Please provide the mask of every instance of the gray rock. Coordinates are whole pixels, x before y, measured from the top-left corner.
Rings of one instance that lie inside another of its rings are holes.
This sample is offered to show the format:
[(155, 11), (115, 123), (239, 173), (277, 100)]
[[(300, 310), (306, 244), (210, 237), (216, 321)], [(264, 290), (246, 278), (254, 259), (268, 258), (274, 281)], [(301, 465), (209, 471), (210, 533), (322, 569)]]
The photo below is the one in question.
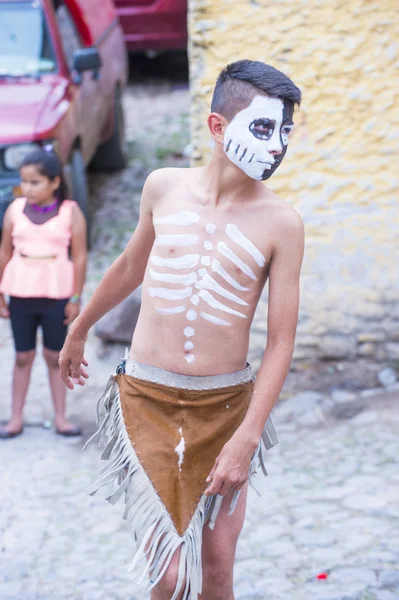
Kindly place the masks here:
[(396, 595), (390, 591), (386, 590), (376, 590), (374, 591), (375, 595), (375, 599), (378, 600), (397, 600), (397, 595)]
[(353, 401), (357, 399), (357, 395), (355, 393), (347, 391), (348, 390), (339, 389), (335, 389), (332, 393), (331, 395), (333, 400), (339, 403), (344, 403)]
[(302, 415), (314, 410), (322, 403), (325, 398), (322, 394), (309, 390), (310, 391), (305, 391), (295, 395), (280, 403), (276, 408), (276, 414), (284, 419), (289, 419), (295, 416)]
[(322, 345), (320, 349), (320, 357), (324, 359), (348, 359), (353, 358), (356, 354), (357, 341), (349, 335), (331, 334), (324, 337)]
[(397, 383), (398, 380), (396, 372), (393, 368), (389, 367), (382, 369), (378, 374), (378, 380), (381, 385), (386, 388), (389, 388)]
[(399, 569), (395, 569), (397, 570), (390, 570), (382, 571), (379, 577), (379, 582), (381, 586), (386, 587), (397, 587), (399, 590)]
[(132, 337), (139, 315), (141, 304), (141, 286), (127, 298), (103, 317), (95, 326), (95, 334), (101, 339), (106, 342), (113, 342), (131, 344)]

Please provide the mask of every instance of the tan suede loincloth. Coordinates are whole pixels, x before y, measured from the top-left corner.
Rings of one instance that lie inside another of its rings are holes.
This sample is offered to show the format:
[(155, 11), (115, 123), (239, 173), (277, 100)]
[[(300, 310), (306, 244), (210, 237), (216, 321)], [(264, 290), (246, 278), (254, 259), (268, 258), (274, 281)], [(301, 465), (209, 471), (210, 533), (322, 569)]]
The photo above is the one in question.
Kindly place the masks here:
[[(99, 429), (93, 438), (100, 435), (100, 445), (105, 448), (101, 458), (110, 461), (90, 491), (93, 495), (101, 487), (111, 485), (112, 489), (107, 499), (114, 504), (124, 493), (126, 507), (124, 517), (131, 522), (133, 533), (139, 547), (131, 568), (141, 559), (147, 559), (144, 574), (148, 571), (150, 578), (147, 591), (156, 585), (176, 551), (180, 549), (179, 579), (174, 596), (184, 589), (183, 599), (196, 600), (201, 590), (202, 577), (201, 556), (202, 530), (206, 520), (213, 528), (222, 500), (221, 496), (207, 497), (203, 494), (207, 486), (206, 479), (224, 445), (228, 441), (244, 419), (251, 397), (253, 385), (250, 368), (236, 373), (212, 377), (196, 377), (184, 376), (128, 361), (110, 381), (99, 403), (98, 413)], [(261, 468), (266, 475), (263, 453), (277, 443), (277, 436), (272, 422), (269, 417), (260, 445), (251, 462), (251, 477)], [(237, 493), (229, 511), (234, 511)]]

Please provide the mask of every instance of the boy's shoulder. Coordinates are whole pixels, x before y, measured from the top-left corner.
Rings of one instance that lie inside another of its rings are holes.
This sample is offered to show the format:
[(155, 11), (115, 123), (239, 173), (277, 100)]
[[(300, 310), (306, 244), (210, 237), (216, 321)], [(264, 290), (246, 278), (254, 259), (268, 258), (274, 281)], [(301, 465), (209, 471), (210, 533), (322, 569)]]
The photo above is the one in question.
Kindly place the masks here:
[(283, 199), (269, 188), (266, 188), (264, 194), (264, 201), (265, 213), (268, 212), (268, 218), (272, 217), (273, 225), (277, 232), (293, 233), (297, 232), (299, 236), (303, 231), (303, 222), (302, 218), (292, 204), (286, 200)]
[(165, 189), (165, 186), (172, 186), (177, 185), (187, 177), (187, 171), (191, 170), (188, 168), (179, 168), (167, 167), (152, 171), (148, 176), (145, 183), (146, 187)]

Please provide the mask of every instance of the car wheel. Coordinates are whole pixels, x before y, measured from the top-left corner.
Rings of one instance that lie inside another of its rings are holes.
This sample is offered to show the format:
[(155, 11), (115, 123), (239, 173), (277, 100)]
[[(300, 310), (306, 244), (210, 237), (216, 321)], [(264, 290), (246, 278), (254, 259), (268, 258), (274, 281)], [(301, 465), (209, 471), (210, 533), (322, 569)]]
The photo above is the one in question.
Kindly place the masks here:
[(90, 166), (97, 170), (110, 170), (115, 171), (123, 169), (127, 163), (127, 147), (125, 137), (125, 123), (121, 91), (117, 90), (115, 94), (114, 109), (114, 130), (111, 138), (101, 145), (98, 149), (94, 157)]
[(89, 217), (88, 208), (88, 189), (86, 175), (86, 171), (82, 154), (80, 150), (77, 149), (73, 151), (70, 163), (70, 174), (72, 199), (76, 201), (84, 214), (87, 221)]
[(67, 168), (69, 177), (68, 177), (70, 184), (71, 198), (76, 201), (85, 216), (87, 225), (87, 231), (88, 247), (90, 243), (89, 210), (89, 199), (85, 163), (84, 165), (83, 155), (79, 149), (75, 149), (72, 154), (70, 162)]

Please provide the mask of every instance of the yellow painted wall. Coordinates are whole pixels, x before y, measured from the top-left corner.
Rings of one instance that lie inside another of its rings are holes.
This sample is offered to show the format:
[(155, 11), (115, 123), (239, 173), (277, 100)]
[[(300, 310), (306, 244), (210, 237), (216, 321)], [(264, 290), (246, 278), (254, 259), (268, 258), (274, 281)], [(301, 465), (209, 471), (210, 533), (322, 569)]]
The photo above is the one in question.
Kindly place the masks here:
[(296, 126), (285, 161), (268, 183), (279, 195), (292, 203), (304, 219), (307, 238), (306, 255), (303, 269), (301, 310), (295, 358), (325, 357), (346, 358), (369, 354), (383, 360), (399, 357), (399, 76), (399, 0), (190, 0), (189, 20), (192, 111), (193, 164), (201, 164), (209, 158), (212, 147), (206, 126), (213, 86), (218, 73), (227, 63), (244, 58), (262, 60), (285, 72), (303, 91), (302, 109), (296, 114)]

